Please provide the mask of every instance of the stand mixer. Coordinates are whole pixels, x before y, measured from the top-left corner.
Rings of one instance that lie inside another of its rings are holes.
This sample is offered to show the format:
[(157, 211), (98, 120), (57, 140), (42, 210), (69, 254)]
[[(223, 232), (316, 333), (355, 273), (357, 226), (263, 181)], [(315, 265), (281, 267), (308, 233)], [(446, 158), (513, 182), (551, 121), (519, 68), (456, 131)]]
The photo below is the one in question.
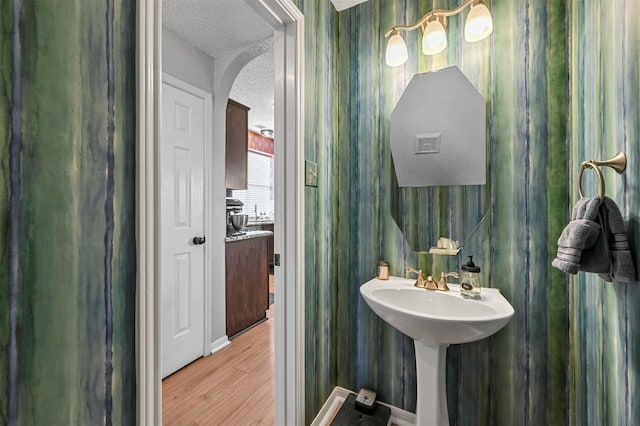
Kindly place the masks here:
[(247, 234), (244, 231), (248, 221), (248, 215), (244, 214), (241, 214), (244, 203), (240, 199), (226, 198), (226, 220), (227, 236), (238, 236)]

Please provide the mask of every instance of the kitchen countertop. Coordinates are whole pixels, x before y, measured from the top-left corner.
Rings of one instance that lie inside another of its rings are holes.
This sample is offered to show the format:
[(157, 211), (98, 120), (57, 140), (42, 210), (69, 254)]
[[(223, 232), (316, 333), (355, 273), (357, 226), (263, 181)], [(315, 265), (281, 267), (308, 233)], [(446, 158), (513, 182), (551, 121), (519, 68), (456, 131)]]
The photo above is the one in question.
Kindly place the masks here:
[(261, 237), (265, 237), (273, 235), (273, 232), (269, 231), (246, 231), (245, 235), (237, 236), (228, 236), (225, 238), (225, 242), (231, 242), (244, 240), (248, 239)]
[(265, 224), (265, 225), (274, 224), (274, 220), (252, 220), (254, 221), (249, 221), (247, 222), (247, 226), (257, 226)]

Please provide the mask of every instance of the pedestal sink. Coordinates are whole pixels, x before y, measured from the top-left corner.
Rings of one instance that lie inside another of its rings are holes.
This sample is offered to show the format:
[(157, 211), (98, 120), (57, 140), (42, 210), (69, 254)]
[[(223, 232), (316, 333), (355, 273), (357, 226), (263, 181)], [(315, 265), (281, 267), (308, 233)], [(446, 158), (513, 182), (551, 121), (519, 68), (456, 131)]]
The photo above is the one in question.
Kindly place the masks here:
[(482, 296), (480, 300), (467, 300), (460, 295), (459, 286), (455, 284), (448, 284), (450, 291), (446, 292), (434, 291), (413, 287), (415, 280), (391, 276), (389, 280), (372, 279), (361, 286), (360, 291), (365, 301), (376, 314), (396, 329), (414, 339), (415, 344), (417, 384), (416, 421), (417, 426), (449, 426), (446, 396), (445, 375), (446, 347), (450, 344), (467, 343), (485, 338), (495, 333), (505, 326), (514, 313), (514, 309), (498, 290), (491, 288), (482, 288)]

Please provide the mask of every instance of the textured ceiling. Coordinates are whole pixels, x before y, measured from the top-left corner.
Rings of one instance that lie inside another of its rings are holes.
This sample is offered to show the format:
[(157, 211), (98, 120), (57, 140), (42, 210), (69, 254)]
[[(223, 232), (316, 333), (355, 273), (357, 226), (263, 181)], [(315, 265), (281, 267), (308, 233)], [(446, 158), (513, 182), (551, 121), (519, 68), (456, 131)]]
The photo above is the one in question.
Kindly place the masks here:
[(246, 48), (257, 42), (273, 36), (273, 30), (244, 0), (163, 0), (163, 24), (168, 30), (182, 38), (200, 50), (215, 58), (226, 55), (238, 49)]
[(273, 30), (244, 0), (163, 0), (163, 26), (201, 51), (214, 58), (218, 58), (236, 51), (247, 49), (257, 44), (268, 47), (268, 51), (245, 66), (235, 81), (229, 97), (250, 107), (249, 116), (249, 128), (255, 131), (265, 128), (273, 129), (274, 115), (273, 105), (274, 99)]
[[(250, 107), (248, 127), (255, 131), (265, 128), (273, 129), (274, 111), (273, 107), (274, 97), (274, 73), (273, 50), (273, 43), (271, 43), (271, 48), (267, 52), (256, 58), (244, 67), (236, 79), (231, 90), (230, 97), (235, 100)], [(260, 92), (260, 96), (255, 95)]]

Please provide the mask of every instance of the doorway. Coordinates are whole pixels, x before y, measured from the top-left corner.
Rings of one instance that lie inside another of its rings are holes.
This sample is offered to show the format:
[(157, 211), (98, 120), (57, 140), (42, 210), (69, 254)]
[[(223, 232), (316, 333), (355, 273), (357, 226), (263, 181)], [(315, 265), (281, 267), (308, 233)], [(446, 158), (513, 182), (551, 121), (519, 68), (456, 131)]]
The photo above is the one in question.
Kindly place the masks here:
[[(275, 250), (280, 256), (281, 264), (276, 266), (278, 276), (282, 277), (282, 291), (278, 293), (279, 308), (276, 312), (275, 343), (276, 374), (275, 414), (276, 424), (302, 424), (304, 420), (304, 323), (303, 319), (304, 295), (304, 251), (303, 170), (303, 110), (304, 28), (302, 15), (290, 0), (246, 0), (274, 28), (275, 80), (275, 131), (280, 137), (275, 156), (282, 159), (275, 169), (275, 185), (278, 195), (275, 210)], [(159, 191), (156, 159), (161, 126), (159, 110), (162, 50), (162, 5), (158, 2), (138, 2), (138, 165), (137, 169), (138, 195), (138, 307), (138, 424), (160, 424), (160, 343), (157, 277), (160, 271), (157, 233), (158, 229)], [(246, 59), (238, 56), (235, 60), (215, 65), (223, 83), (230, 84)], [(214, 100), (214, 139), (220, 137), (222, 116), (219, 110), (225, 105)]]

